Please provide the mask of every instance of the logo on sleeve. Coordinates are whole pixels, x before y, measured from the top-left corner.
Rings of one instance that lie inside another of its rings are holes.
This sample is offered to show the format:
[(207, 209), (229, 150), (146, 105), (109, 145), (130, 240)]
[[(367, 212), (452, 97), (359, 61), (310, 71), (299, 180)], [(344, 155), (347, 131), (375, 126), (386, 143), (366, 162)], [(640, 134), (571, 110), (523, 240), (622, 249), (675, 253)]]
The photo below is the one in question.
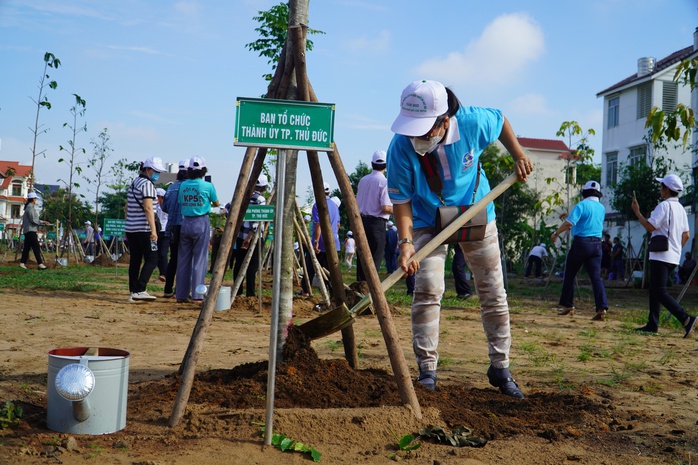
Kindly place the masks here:
[(465, 170), (469, 168), (473, 165), (474, 161), (474, 159), (473, 150), (470, 150), (470, 151), (464, 154), (462, 160), (463, 170)]

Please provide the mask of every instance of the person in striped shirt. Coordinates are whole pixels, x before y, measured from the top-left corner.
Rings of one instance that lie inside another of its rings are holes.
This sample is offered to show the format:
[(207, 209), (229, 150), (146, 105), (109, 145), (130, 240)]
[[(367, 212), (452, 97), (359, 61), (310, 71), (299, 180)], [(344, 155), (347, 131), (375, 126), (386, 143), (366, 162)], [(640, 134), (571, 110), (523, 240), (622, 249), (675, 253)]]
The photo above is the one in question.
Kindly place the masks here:
[(127, 191), (126, 220), (125, 231), (130, 253), (129, 272), (129, 289), (130, 293), (129, 302), (146, 301), (154, 301), (156, 297), (146, 293), (146, 287), (157, 264), (158, 254), (157, 250), (158, 230), (155, 217), (154, 201), (156, 197), (155, 183), (164, 169), (161, 158), (157, 157), (152, 157), (145, 160), (141, 165), (139, 175), (130, 185)]

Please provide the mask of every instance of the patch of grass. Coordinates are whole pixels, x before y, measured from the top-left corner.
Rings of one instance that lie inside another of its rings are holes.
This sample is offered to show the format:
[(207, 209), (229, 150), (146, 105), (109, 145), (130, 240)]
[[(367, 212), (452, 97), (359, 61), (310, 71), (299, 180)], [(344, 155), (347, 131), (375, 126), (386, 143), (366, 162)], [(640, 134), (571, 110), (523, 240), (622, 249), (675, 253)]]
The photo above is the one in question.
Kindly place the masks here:
[(676, 352), (673, 350), (668, 350), (667, 352), (663, 354), (659, 361), (660, 365), (666, 365), (675, 360), (676, 356)]
[(343, 347), (343, 345), (342, 341), (337, 341), (327, 340), (329, 341), (325, 341), (325, 345), (331, 353), (332, 352), (333, 352), (342, 347)]
[[(111, 283), (114, 279), (114, 269), (92, 266), (82, 266), (62, 267), (40, 271), (36, 270), (31, 270), (19, 272), (13, 267), (5, 266), (0, 268), (0, 287), (18, 290), (40, 290), (86, 292), (109, 289), (106, 283)], [(128, 270), (119, 270), (124, 274)]]
[(445, 356), (442, 357), (440, 357), (437, 363), (437, 367), (444, 368), (453, 365), (458, 365), (463, 363), (456, 360), (451, 357)]

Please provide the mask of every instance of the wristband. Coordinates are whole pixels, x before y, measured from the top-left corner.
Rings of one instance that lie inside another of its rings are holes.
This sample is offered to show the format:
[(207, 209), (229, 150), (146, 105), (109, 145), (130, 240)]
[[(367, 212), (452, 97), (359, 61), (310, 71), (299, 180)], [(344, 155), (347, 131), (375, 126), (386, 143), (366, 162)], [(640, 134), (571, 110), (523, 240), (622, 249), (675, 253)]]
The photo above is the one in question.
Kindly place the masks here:
[(399, 246), (405, 243), (412, 245), (414, 244), (412, 239), (406, 238), (402, 238), (404, 239), (400, 239), (397, 244)]

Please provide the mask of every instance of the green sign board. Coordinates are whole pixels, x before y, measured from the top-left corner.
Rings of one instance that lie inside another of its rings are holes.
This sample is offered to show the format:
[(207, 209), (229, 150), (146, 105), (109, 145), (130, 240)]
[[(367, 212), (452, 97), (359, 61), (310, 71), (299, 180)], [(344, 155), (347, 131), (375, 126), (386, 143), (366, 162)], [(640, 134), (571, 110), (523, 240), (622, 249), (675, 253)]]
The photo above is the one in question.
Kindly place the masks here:
[(49, 232), (46, 234), (46, 238), (50, 240), (52, 239), (56, 239), (57, 235), (56, 232), (55, 232), (51, 231), (53, 232)]
[(5, 229), (5, 225), (4, 223), (0, 223), (0, 231), (3, 231)]
[(274, 221), (274, 205), (250, 205), (247, 209), (244, 216), (245, 221)]
[(125, 220), (121, 219), (104, 219), (103, 232), (105, 236), (113, 236), (120, 237), (125, 236)]
[(334, 104), (268, 99), (238, 98), (236, 102), (236, 119), (234, 131), (234, 145), (291, 149), (329, 151), (334, 151)]

